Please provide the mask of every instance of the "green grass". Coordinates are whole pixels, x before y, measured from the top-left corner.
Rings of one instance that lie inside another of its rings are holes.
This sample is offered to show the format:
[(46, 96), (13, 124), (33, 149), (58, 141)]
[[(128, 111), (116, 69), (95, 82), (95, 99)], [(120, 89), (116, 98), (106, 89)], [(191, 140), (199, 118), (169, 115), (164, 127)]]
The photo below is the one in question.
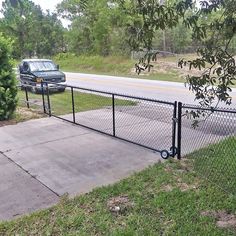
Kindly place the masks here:
[[(84, 55), (80, 56), (76, 56), (75, 54), (65, 53), (67, 54), (60, 54), (54, 57), (53, 59), (56, 63), (60, 65), (61, 69), (68, 72), (75, 72), (97, 74), (107, 75), (128, 77), (136, 79), (142, 79), (164, 81), (175, 82), (179, 82), (183, 83), (186, 82), (185, 76), (187, 72), (180, 69), (173, 68), (177, 65), (179, 59), (191, 60), (196, 58), (198, 56), (195, 54), (181, 54), (174, 56), (161, 57), (157, 59), (157, 62), (153, 62), (154, 67), (154, 71), (150, 73), (145, 73), (145, 75), (139, 75), (134, 72), (134, 65), (139, 60), (132, 60), (126, 57), (118, 56), (110, 56), (106, 57), (98, 56), (88, 56)], [(236, 85), (231, 86), (236, 88)]]
[(213, 144), (208, 147), (195, 152), (188, 156), (195, 161), (194, 164), (195, 171), (204, 176), (224, 189), (236, 195), (236, 137), (232, 137), (228, 139), (221, 142), (217, 144)]
[(118, 56), (110, 56), (106, 57), (96, 56), (77, 56), (73, 54), (58, 54), (54, 59), (56, 63), (60, 65), (61, 69), (65, 71), (75, 72), (88, 73), (94, 73), (112, 75), (126, 75), (130, 74), (131, 69), (134, 67), (135, 61), (133, 61), (124, 57)]
[[(137, 63), (137, 61), (129, 59), (124, 57), (118, 56), (111, 56), (107, 57), (95, 56), (78, 56), (71, 54), (60, 54), (54, 58), (55, 62), (60, 65), (61, 69), (64, 71), (76, 72), (85, 73), (99, 74), (108, 75), (119, 76), (144, 79), (154, 80), (167, 81), (184, 82), (184, 80), (179, 74), (174, 71), (158, 72), (152, 73), (148, 75), (139, 75), (133, 72), (135, 63)], [(161, 58), (161, 60), (171, 61), (179, 60), (175, 57), (168, 57), (164, 58)]]
[[(23, 217), (10, 222), (4, 222), (0, 224), (0, 235), (215, 235), (235, 235), (236, 231), (232, 228), (219, 228), (216, 224), (216, 218), (209, 216), (204, 216), (202, 213), (206, 211), (213, 211), (224, 210), (229, 213), (236, 214), (236, 196), (231, 194), (227, 194), (208, 181), (198, 175), (198, 169), (193, 169), (192, 156), (197, 158), (202, 156), (202, 152), (207, 153), (214, 147), (210, 145), (209, 149), (204, 149), (199, 151), (180, 161), (170, 160), (161, 164), (157, 164), (120, 182), (109, 186), (96, 189), (88, 194), (82, 195), (72, 199), (65, 197), (62, 198), (59, 204), (46, 210), (40, 211), (28, 216)], [(117, 203), (121, 210), (117, 212), (110, 211), (111, 203), (114, 199), (123, 196), (127, 201)], [(217, 155), (221, 156), (226, 155), (220, 145), (213, 145), (217, 150)], [(235, 144), (235, 139), (230, 139), (223, 142)], [(234, 152), (228, 150), (228, 154), (234, 156)], [(231, 180), (235, 182), (235, 178)]]
[(138, 78), (152, 80), (164, 81), (177, 82), (181, 82), (183, 83), (187, 81), (177, 73), (173, 72), (165, 73), (158, 72), (156, 73), (151, 73), (150, 75), (146, 76), (142, 75), (137, 77)]
[[(94, 94), (78, 92), (75, 91), (74, 94), (75, 112), (79, 112), (97, 109), (100, 109), (106, 107), (111, 107), (112, 105), (112, 101), (111, 96), (108, 97)], [(66, 91), (62, 93), (54, 93), (50, 94), (50, 101), (52, 112), (55, 115), (63, 115), (72, 113), (72, 106), (71, 93), (70, 91)], [(123, 106), (133, 106), (137, 104), (136, 102), (128, 100), (120, 99), (115, 99), (115, 101), (116, 105)], [(30, 92), (28, 93), (29, 99), (29, 100), (33, 101), (37, 101), (42, 104), (42, 95), (40, 94), (34, 94)], [(24, 100), (25, 98), (25, 92), (20, 90), (18, 94), (19, 100)], [(36, 108), (35, 104), (34, 106), (33, 104), (32, 108)], [(45, 99), (46, 101), (47, 97), (45, 94)], [(25, 104), (21, 104), (21, 106), (25, 106)]]

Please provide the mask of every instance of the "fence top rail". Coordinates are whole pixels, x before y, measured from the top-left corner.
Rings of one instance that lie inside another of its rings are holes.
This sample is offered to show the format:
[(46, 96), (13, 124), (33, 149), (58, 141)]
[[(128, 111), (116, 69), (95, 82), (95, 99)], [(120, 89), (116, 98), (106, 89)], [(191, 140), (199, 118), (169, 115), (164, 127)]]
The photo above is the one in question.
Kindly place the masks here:
[[(171, 102), (159, 100), (143, 97), (134, 96), (130, 95), (122, 94), (112, 92), (108, 92), (99, 90), (92, 89), (76, 86), (68, 85), (64, 85), (63, 83), (63, 86), (75, 89), (79, 89), (81, 90), (93, 92), (109, 95), (113, 95), (126, 98), (137, 99), (139, 100), (153, 102), (163, 104), (176, 106), (175, 105), (176, 102)], [(48, 84), (59, 84), (57, 83), (50, 82), (50, 83), (45, 82), (41, 82), (47, 85)]]
[(196, 105), (182, 104), (182, 108), (192, 109), (195, 110), (199, 110), (208, 111), (215, 112), (230, 113), (236, 114), (236, 107), (235, 109), (233, 108), (234, 109), (226, 108), (213, 108), (215, 107), (210, 108), (206, 108)]

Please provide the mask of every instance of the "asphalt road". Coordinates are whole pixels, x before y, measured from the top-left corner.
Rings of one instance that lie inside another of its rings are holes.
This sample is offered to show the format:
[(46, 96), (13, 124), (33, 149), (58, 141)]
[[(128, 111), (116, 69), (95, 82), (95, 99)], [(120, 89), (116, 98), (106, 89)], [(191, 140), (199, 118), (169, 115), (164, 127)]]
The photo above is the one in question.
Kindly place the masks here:
[[(162, 81), (154, 81), (150, 80), (138, 79), (123, 77), (112, 76), (89, 74), (77, 73), (65, 72), (67, 79), (67, 84), (70, 85), (93, 89), (110, 92), (113, 92), (121, 94), (126, 94), (135, 96), (139, 96), (149, 98), (165, 101), (171, 101), (169, 102), (178, 101), (190, 104), (198, 104), (194, 99), (194, 94), (189, 91), (184, 85), (183, 83), (172, 82)], [(232, 107), (236, 107), (236, 90), (235, 88), (231, 94), (233, 100)], [(223, 103), (221, 106), (225, 106)]]

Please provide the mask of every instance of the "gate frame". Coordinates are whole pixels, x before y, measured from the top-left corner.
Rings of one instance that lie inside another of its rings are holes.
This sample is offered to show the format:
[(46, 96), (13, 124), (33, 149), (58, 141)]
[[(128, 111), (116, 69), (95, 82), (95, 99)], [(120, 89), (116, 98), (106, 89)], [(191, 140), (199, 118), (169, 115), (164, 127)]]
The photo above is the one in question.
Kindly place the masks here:
[[(178, 159), (180, 159), (180, 151), (181, 146), (179, 140), (179, 134), (181, 130), (181, 119), (179, 119), (179, 108), (178, 110), (179, 103), (175, 102), (170, 102), (147, 98), (122, 94), (115, 93), (85, 88), (74, 86), (68, 85), (64, 85), (65, 87), (70, 88), (73, 121), (64, 118), (56, 115), (52, 114), (50, 98), (50, 89), (47, 82), (41, 81), (41, 93), (42, 97), (43, 109), (44, 114), (46, 114), (50, 117), (54, 117), (73, 124), (110, 136), (145, 148), (160, 153), (163, 159), (167, 159), (172, 156), (173, 158), (177, 155)], [(139, 143), (120, 137), (116, 135), (116, 122), (115, 101), (115, 95), (122, 98), (137, 99), (137, 100), (151, 102), (161, 104), (169, 105), (173, 107), (173, 114), (171, 118), (172, 120), (172, 126), (171, 124), (172, 129), (171, 144), (170, 151), (166, 150), (161, 150)], [(101, 130), (96, 129), (76, 122), (75, 115), (74, 89), (82, 90), (87, 92), (98, 93), (112, 96), (111, 97), (112, 117), (112, 134), (107, 133)], [(26, 87), (24, 87), (26, 99), (27, 106), (29, 109), (29, 99), (28, 92)], [(50, 83), (51, 84), (57, 85), (57, 83)], [(176, 137), (177, 139), (177, 148), (176, 145)]]

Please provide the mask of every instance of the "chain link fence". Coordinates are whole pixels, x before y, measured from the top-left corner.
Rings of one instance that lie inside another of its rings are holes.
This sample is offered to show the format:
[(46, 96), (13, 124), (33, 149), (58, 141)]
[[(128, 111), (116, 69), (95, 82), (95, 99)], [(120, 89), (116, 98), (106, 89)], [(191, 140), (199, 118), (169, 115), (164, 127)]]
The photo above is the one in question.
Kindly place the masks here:
[(189, 160), (193, 167), (193, 171), (207, 179), (226, 191), (232, 194), (236, 194), (236, 110), (231, 109), (219, 108), (211, 109), (185, 104), (174, 102), (174, 103), (106, 92), (83, 88), (68, 86), (63, 93), (50, 92), (46, 84), (42, 84), (42, 93), (38, 94), (34, 94), (28, 91), (28, 88), (24, 88), (20, 93), (20, 100), (21, 106), (25, 105), (32, 109), (40, 110), (49, 115), (82, 126), (150, 149), (156, 152), (160, 152), (162, 157), (166, 159), (177, 154), (178, 159), (182, 157)]
[(204, 109), (200, 107), (184, 104), (183, 103), (182, 110), (182, 156), (184, 156), (191, 160), (193, 165), (193, 170), (198, 174), (204, 177), (226, 191), (232, 194), (236, 194), (236, 110), (224, 109)]

